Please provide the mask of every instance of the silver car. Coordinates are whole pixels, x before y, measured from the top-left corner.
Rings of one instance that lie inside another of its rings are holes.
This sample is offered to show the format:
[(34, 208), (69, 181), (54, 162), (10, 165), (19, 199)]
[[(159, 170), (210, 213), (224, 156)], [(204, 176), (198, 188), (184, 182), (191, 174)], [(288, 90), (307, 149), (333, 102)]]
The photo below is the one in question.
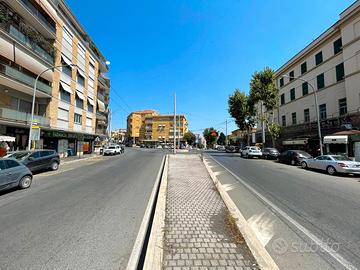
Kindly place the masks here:
[(30, 170), (25, 166), (21, 163), (14, 159), (8, 158), (0, 158), (0, 190), (9, 189), (9, 188), (18, 187), (22, 189), (30, 188), (32, 181), (32, 174)]
[(301, 166), (303, 169), (310, 168), (314, 169), (323, 170), (327, 172), (328, 174), (333, 175), (337, 173), (356, 174), (360, 174), (360, 162), (353, 161), (347, 157), (342, 155), (323, 155), (317, 157), (313, 159), (305, 159), (301, 162)]

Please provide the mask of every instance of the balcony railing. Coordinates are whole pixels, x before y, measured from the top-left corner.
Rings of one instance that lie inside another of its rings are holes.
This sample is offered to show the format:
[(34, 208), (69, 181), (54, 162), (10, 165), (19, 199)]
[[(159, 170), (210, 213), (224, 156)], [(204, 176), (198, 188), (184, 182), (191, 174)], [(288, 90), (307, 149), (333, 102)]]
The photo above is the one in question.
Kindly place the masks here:
[(31, 14), (37, 18), (48, 27), (51, 31), (51, 32), (55, 33), (56, 30), (54, 25), (52, 25), (42, 13), (28, 0), (21, 0), (21, 1), (26, 7)]
[[(21, 112), (16, 110), (5, 108), (0, 108), (0, 118), (17, 121), (23, 122), (27, 124), (29, 124), (31, 120), (31, 114), (29, 113)], [(34, 115), (34, 124), (36, 123), (37, 125), (44, 126), (49, 126), (50, 122), (49, 118), (37, 115)]]
[(20, 43), (22, 44), (29, 49), (42, 58), (46, 61), (52, 64), (54, 63), (54, 57), (48, 53), (42, 48), (35, 43), (30, 40), (30, 38), (15, 28), (14, 26), (10, 25), (8, 30), (6, 29), (10, 35), (14, 38)]
[(105, 102), (106, 99), (104, 95), (99, 91), (97, 93), (97, 98), (102, 101)]
[(106, 121), (107, 119), (106, 115), (102, 114), (98, 112), (96, 114), (97, 121), (98, 120)]
[(99, 73), (98, 80), (99, 82), (108, 89), (109, 87), (110, 89), (109, 81), (106, 79), (100, 74)]
[[(2, 64), (0, 64), (0, 74), (6, 75), (6, 76), (16, 80), (27, 85), (34, 88), (35, 78), (32, 77), (26, 74), (25, 74), (18, 70), (9, 66)], [(37, 84), (37, 89), (41, 91), (50, 95), (51, 95), (52, 91), (52, 87), (40, 81), (38, 81)]]

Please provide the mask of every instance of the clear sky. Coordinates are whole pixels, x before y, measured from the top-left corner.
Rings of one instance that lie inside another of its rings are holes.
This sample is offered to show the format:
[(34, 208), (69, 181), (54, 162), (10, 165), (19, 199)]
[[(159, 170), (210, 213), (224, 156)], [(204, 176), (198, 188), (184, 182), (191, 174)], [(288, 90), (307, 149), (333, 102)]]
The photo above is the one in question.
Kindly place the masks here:
[[(111, 79), (111, 107), (113, 111), (112, 128), (126, 127), (126, 117), (130, 111), (144, 109), (155, 109), (162, 113), (173, 113), (173, 93), (176, 92), (178, 112), (187, 114), (190, 129), (195, 131), (211, 126), (224, 131), (226, 125), (220, 124), (230, 117), (227, 110), (227, 98), (237, 88), (247, 92), (252, 73), (266, 66), (277, 69), (299, 51), (339, 19), (339, 14), (355, 0), (303, 0), (299, 1), (277, 0), (161, 0), (157, 1), (145, 0), (65, 0), (81, 23), (105, 56), (111, 62), (109, 75)], [(229, 131), (236, 128), (233, 122), (229, 127)]]

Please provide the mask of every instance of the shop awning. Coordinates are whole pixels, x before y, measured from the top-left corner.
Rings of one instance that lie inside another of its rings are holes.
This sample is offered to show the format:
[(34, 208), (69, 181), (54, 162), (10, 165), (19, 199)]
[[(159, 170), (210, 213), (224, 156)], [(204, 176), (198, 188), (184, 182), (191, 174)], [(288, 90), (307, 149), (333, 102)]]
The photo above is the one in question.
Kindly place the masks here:
[(348, 136), (346, 135), (338, 135), (334, 136), (325, 136), (324, 139), (324, 144), (347, 144), (348, 142)]
[(4, 135), (0, 135), (0, 142), (15, 142), (15, 137), (7, 136)]
[(62, 88), (67, 92), (71, 94), (73, 93), (70, 86), (67, 84), (63, 82), (60, 82)]
[(97, 99), (98, 108), (100, 112), (105, 112), (105, 105), (102, 101), (98, 100)]
[(83, 94), (81, 92), (77, 91), (76, 90), (76, 94), (80, 99), (85, 100), (85, 98)]

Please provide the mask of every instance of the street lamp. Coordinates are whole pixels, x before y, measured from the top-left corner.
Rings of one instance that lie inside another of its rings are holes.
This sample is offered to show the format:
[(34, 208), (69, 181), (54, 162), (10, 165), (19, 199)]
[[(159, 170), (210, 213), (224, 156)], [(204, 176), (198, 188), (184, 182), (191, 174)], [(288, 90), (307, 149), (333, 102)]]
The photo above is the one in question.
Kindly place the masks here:
[(44, 70), (40, 73), (37, 76), (34, 83), (33, 92), (32, 106), (31, 115), (30, 127), (29, 131), (28, 146), (28, 150), (31, 150), (31, 145), (32, 129), (34, 118), (35, 100), (36, 96), (36, 92), (37, 88), (36, 88), (39, 77), (44, 73), (51, 69), (53, 69), (68, 66), (77, 67), (77, 65), (73, 64), (65, 64), (63, 65), (59, 65), (50, 67)]
[(318, 134), (319, 138), (320, 154), (323, 155), (323, 148), (321, 130), (319, 113), (317, 96), (317, 92), (315, 88), (311, 83), (304, 79), (296, 77), (294, 77), (286, 75), (282, 75), (281, 77), (286, 77), (292, 79), (296, 79), (307, 83), (312, 88), (314, 95), (315, 102), (315, 106), (317, 121)]

